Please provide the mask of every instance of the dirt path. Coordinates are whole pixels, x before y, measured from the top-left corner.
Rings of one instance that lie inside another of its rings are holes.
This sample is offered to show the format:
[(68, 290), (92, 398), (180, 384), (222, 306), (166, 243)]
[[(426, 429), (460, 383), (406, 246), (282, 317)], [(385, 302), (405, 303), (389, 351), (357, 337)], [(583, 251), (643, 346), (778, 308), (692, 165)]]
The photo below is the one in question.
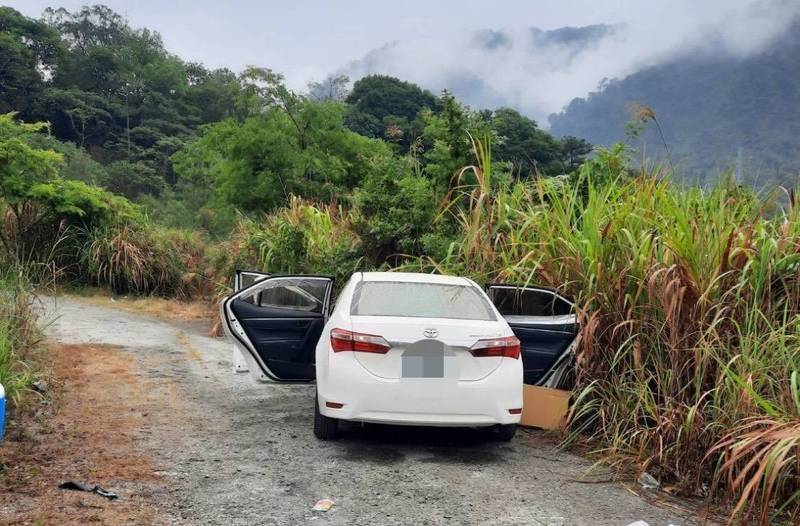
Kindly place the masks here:
[[(235, 524), (295, 525), (312, 521), (331, 524), (459, 525), (463, 524), (530, 525), (625, 525), (641, 519), (655, 526), (692, 524), (682, 512), (656, 507), (637, 496), (620, 483), (581, 483), (589, 464), (579, 457), (558, 451), (543, 433), (524, 431), (510, 444), (487, 442), (482, 434), (463, 430), (443, 430), (377, 426), (348, 428), (340, 441), (318, 442), (311, 433), (313, 386), (258, 385), (249, 376), (232, 374), (229, 343), (204, 336), (204, 327), (157, 320), (66, 296), (46, 308), (56, 317), (47, 330), (62, 365), (74, 363), (82, 372), (66, 378), (65, 397), (78, 393), (84, 417), (71, 428), (65, 421), (63, 433), (86, 433), (74, 475), (121, 493), (121, 499), (110, 503), (95, 495), (49, 491), (47, 501), (32, 488), (27, 501), (66, 509), (91, 503), (94, 520), (104, 523)], [(310, 511), (314, 503), (323, 497), (333, 498), (337, 504), (328, 514)], [(58, 463), (62, 452), (54, 451), (48, 462)], [(9, 513), (13, 506), (0, 507), (0, 517)], [(138, 458), (128, 471), (124, 459)], [(61, 466), (59, 476), (66, 476), (68, 470)], [(111, 464), (107, 472), (97, 466)]]

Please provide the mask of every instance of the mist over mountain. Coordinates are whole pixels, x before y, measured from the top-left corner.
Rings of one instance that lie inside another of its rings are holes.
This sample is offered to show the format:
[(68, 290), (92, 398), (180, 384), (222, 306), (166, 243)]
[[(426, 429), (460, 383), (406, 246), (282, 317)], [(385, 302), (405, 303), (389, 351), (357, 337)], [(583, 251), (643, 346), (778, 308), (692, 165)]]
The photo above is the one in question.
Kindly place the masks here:
[[(800, 19), (795, 22), (760, 52), (745, 57), (729, 53), (687, 52), (662, 64), (645, 68), (622, 79), (609, 81), (600, 89), (584, 97), (575, 99), (562, 111), (549, 117), (554, 135), (577, 135), (601, 146), (626, 139), (626, 124), (631, 121), (636, 103), (645, 104), (655, 112), (678, 172), (691, 181), (709, 180), (727, 169), (737, 169), (740, 177), (753, 184), (795, 183), (800, 169)], [(633, 142), (637, 149), (664, 158), (666, 146), (651, 121)]]
[(682, 57), (702, 57), (729, 60), (749, 57), (762, 52), (779, 36), (785, 34), (793, 19), (800, 14), (800, 2), (785, 0), (732, 0), (723, 4), (715, 2), (693, 4), (690, 17), (676, 9), (644, 9), (626, 14), (625, 18), (591, 25), (558, 27), (543, 29), (523, 21), (512, 27), (454, 31), (444, 28), (438, 32), (426, 32), (391, 41), (365, 54), (362, 58), (346, 64), (337, 71), (355, 80), (370, 74), (389, 75), (418, 84), (434, 92), (447, 89), (474, 108), (512, 107), (546, 125), (548, 116), (562, 111), (574, 98), (585, 97), (613, 79), (622, 79), (649, 68), (672, 63)]
[[(619, 26), (601, 25), (566, 27), (553, 30), (530, 28), (523, 30), (483, 30), (468, 34), (459, 34), (454, 40), (421, 42), (392, 42), (368, 53), (360, 60), (349, 64), (339, 71), (354, 80), (372, 74), (388, 74), (413, 81), (435, 92), (446, 89), (471, 106), (477, 108), (513, 107), (543, 122), (558, 103), (559, 95), (552, 99), (550, 89), (536, 89), (529, 79), (536, 79), (545, 84), (569, 73), (584, 56), (605, 40), (614, 38)], [(490, 66), (504, 71), (488, 75), (483, 66)]]

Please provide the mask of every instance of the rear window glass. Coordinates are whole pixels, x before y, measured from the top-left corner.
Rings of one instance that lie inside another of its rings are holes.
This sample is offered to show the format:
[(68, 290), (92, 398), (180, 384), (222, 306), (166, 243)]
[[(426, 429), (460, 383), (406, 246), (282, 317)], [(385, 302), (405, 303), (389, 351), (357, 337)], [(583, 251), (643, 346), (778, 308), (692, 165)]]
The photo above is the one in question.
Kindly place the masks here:
[(491, 307), (482, 294), (472, 286), (409, 282), (369, 281), (360, 283), (355, 292), (351, 306), (351, 315), (378, 316), (417, 317), (495, 321), (496, 317)]
[(504, 287), (496, 286), (490, 288), (488, 293), (498, 311), (504, 316), (524, 316), (547, 317), (573, 314), (572, 304), (550, 291), (539, 289), (523, 289), (516, 287)]

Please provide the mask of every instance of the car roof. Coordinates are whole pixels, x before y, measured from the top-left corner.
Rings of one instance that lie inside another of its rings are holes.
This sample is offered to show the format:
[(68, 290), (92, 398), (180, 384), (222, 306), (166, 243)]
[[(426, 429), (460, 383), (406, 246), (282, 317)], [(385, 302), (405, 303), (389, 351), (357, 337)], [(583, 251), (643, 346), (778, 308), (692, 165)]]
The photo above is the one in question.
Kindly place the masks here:
[(405, 282), (458, 285), (463, 286), (471, 286), (472, 284), (468, 279), (461, 277), (422, 273), (398, 272), (361, 272), (362, 281), (382, 281)]

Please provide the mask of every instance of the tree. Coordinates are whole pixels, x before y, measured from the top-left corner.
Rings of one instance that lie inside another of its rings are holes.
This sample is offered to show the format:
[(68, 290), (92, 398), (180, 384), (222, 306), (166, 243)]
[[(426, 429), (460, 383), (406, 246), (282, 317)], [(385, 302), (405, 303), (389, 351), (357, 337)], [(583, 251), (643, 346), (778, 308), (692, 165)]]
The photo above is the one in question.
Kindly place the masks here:
[(15, 113), (0, 114), (0, 197), (9, 206), (11, 211), (18, 220), (22, 216), (24, 205), (30, 198), (30, 190), (32, 186), (55, 177), (58, 172), (58, 166), (62, 159), (60, 155), (50, 150), (32, 147), (27, 140), (29, 136), (47, 128), (46, 123), (36, 123), (32, 124), (18, 123), (14, 121)]
[(43, 73), (52, 74), (57, 59), (64, 50), (57, 32), (42, 22), (29, 19), (10, 7), (0, 7), (0, 73), (0, 113), (15, 111), (28, 118), (36, 111), (35, 105), (45, 85)]
[(496, 145), (493, 149), (494, 157), (499, 161), (504, 161), (512, 163), (514, 175), (523, 178), (531, 177), (536, 174), (555, 175), (565, 172), (560, 161), (560, 144), (552, 135), (540, 129), (535, 121), (522, 115), (518, 111), (508, 108), (502, 108), (495, 111), (490, 118), (492, 128), (498, 137)]
[(442, 109), (438, 114), (428, 111), (423, 115), (424, 128), (420, 146), (423, 152), (422, 157), (426, 174), (433, 179), (435, 187), (444, 193), (457, 184), (455, 178), (463, 167), (473, 164), (472, 138), (478, 138), (494, 143), (495, 137), (484, 114), (471, 111), (456, 100), (454, 96), (445, 90), (441, 95), (439, 104)]
[(420, 254), (423, 236), (431, 231), (431, 226), (437, 211), (437, 200), (430, 180), (415, 173), (414, 161), (408, 157), (400, 158), (389, 155), (382, 155), (371, 158), (370, 170), (354, 193), (353, 204), (355, 213), (354, 228), (360, 235), (366, 253), (377, 261), (384, 261), (395, 253)]
[(106, 174), (104, 186), (114, 193), (122, 195), (130, 199), (136, 198), (143, 194), (159, 195), (164, 189), (165, 182), (154, 169), (147, 164), (140, 162), (116, 161), (106, 166)]
[(116, 220), (133, 219), (139, 212), (126, 200), (80, 181), (64, 180), (59, 177), (58, 172), (63, 159), (62, 155), (52, 150), (31, 145), (35, 135), (48, 127), (43, 123), (27, 124), (14, 122), (14, 114), (0, 115), (0, 205), (7, 207), (12, 219), (0, 228), (0, 245), (6, 255), (17, 260), (35, 259), (38, 251), (46, 250), (53, 245), (56, 231), (63, 225), (76, 225), (88, 227)]
[(433, 94), (412, 83), (402, 81), (393, 77), (380, 75), (370, 75), (356, 81), (352, 90), (345, 100), (350, 106), (345, 122), (350, 129), (365, 136), (377, 138), (386, 138), (389, 130), (389, 137), (399, 138), (396, 142), (406, 151), (422, 132), (423, 125), (420, 113), (425, 109), (438, 111), (440, 107), (439, 102)]
[(578, 169), (581, 164), (585, 161), (587, 156), (592, 152), (592, 146), (588, 141), (571, 136), (566, 136), (561, 139), (560, 144), (560, 159), (561, 163), (564, 168), (564, 173), (570, 173)]
[(343, 126), (344, 106), (334, 102), (316, 102), (297, 95), (276, 84), (274, 78), (266, 74), (262, 83), (249, 89), (247, 105), (252, 108), (261, 107), (261, 113), (239, 122), (230, 119), (207, 127), (199, 140), (174, 156), (174, 163), (179, 180), (210, 181), (220, 201), (247, 211), (269, 211), (288, 202), (290, 195), (300, 195), (325, 200), (335, 198), (360, 183), (369, 168), (370, 159), (377, 154), (388, 154), (390, 150), (384, 143), (358, 135)]
[(320, 82), (311, 81), (308, 85), (310, 99), (318, 101), (329, 100), (340, 102), (344, 101), (348, 95), (348, 87), (351, 80), (345, 75), (330, 75)]

